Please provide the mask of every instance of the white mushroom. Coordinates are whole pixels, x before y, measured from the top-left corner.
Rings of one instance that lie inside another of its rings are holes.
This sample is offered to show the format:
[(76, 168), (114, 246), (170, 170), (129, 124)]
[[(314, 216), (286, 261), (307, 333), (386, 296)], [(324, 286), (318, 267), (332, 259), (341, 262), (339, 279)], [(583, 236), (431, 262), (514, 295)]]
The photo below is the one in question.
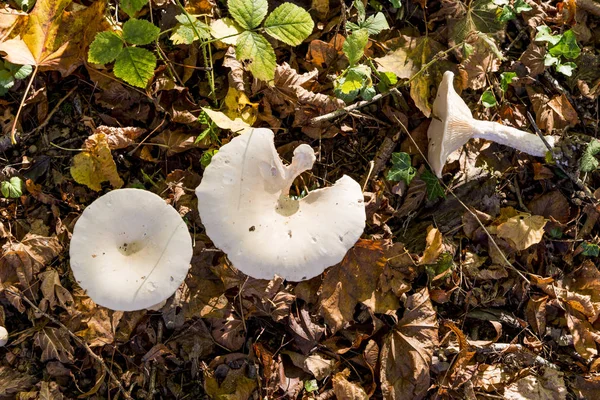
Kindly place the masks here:
[[(433, 106), (433, 118), (428, 130), (429, 145), (428, 150), (428, 160), (436, 175), (441, 178), (442, 170), (449, 155), (460, 148), (472, 138), (481, 138), (514, 148), (522, 152), (535, 156), (543, 157), (548, 150), (542, 140), (536, 135), (494, 122), (473, 119), (470, 109), (454, 89), (453, 84), (454, 74), (450, 71), (446, 71), (440, 84)], [(555, 140), (554, 136), (545, 136), (546, 141), (553, 147)]]
[(331, 187), (315, 190), (299, 200), (289, 197), (289, 190), (295, 178), (303, 172), (311, 169), (315, 160), (314, 150), (305, 143), (295, 148), (291, 165), (284, 166), (274, 146), (274, 134), (270, 129), (259, 128), (237, 137), (220, 149), (206, 169), (201, 183), (196, 190), (199, 202), (199, 212), (207, 234), (218, 248), (225, 252), (234, 266), (250, 276), (261, 279), (272, 279), (275, 274), (292, 281), (297, 281), (311, 278), (323, 272), (325, 268), (338, 263), (359, 238), (364, 230), (366, 217), (362, 191), (360, 185), (350, 177), (344, 175)]
[(8, 342), (9, 336), (8, 332), (5, 327), (1, 326), (0, 327), (0, 347), (4, 347)]
[(86, 208), (76, 223), (70, 245), (70, 263), (76, 280), (94, 302), (114, 310), (127, 311), (145, 309), (164, 301), (173, 294), (186, 277), (192, 255), (192, 244), (190, 235), (186, 225), (175, 209), (158, 196), (148, 191), (137, 189), (121, 189), (112, 191), (100, 197)]

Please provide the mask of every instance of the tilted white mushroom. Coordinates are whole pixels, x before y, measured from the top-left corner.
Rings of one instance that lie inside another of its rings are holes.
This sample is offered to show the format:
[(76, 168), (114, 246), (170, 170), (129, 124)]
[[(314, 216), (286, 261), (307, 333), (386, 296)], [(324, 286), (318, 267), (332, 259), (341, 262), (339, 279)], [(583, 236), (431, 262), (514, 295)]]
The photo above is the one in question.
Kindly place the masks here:
[(0, 327), (0, 347), (4, 347), (8, 342), (9, 336), (8, 332), (5, 327), (1, 326)]
[[(453, 84), (454, 74), (450, 71), (446, 71), (440, 84), (433, 106), (433, 118), (428, 129), (429, 144), (428, 149), (428, 160), (435, 174), (441, 178), (443, 168), (449, 155), (460, 148), (472, 138), (481, 138), (514, 148), (522, 152), (535, 156), (543, 157), (548, 150), (541, 138), (536, 135), (494, 122), (478, 120), (474, 119), (470, 110), (466, 104), (454, 89)], [(553, 147), (555, 141), (554, 136), (545, 136), (546, 141)]]
[(186, 225), (175, 209), (158, 196), (148, 191), (137, 189), (119, 189), (110, 192), (100, 197), (86, 208), (76, 223), (70, 245), (70, 263), (76, 280), (94, 302), (113, 310), (130, 311), (149, 308), (164, 301), (173, 294), (186, 277), (192, 256), (192, 244), (190, 235)]
[(362, 191), (360, 185), (350, 177), (344, 176), (330, 187), (313, 191), (299, 201), (289, 197), (289, 190), (295, 178), (303, 172), (311, 169), (315, 161), (314, 152), (310, 146), (303, 144), (295, 148), (291, 165), (284, 166), (274, 146), (274, 134), (270, 129), (259, 128), (237, 137), (220, 149), (206, 169), (200, 185), (196, 190), (199, 202), (199, 212), (207, 234), (218, 248), (225, 252), (234, 266), (253, 278), (272, 279), (275, 274), (292, 281), (298, 281), (311, 278), (323, 272), (325, 268), (338, 263), (359, 238), (364, 230), (366, 218)]

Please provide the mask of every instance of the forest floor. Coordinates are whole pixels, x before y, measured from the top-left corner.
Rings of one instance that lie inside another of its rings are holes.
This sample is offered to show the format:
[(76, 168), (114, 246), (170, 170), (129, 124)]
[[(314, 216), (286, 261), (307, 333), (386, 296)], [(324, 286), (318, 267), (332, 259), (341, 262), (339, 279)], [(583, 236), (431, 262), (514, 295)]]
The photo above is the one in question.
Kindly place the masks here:
[[(0, 351), (0, 398), (13, 399), (273, 399), (284, 398), (323, 399), (600, 399), (600, 273), (596, 265), (599, 255), (600, 175), (597, 158), (600, 81), (600, 4), (592, 0), (377, 0), (340, 3), (335, 0), (294, 1), (295, 9), (280, 1), (214, 0), (11, 0), (0, 7), (0, 323), (9, 333), (8, 343)], [(342, 261), (315, 278), (300, 282), (254, 279), (237, 270), (204, 232), (194, 191), (213, 155), (247, 126), (273, 128), (278, 153), (288, 163), (296, 146), (307, 142), (316, 152), (317, 162), (291, 189), (329, 187), (345, 174), (359, 182), (364, 192), (367, 217), (366, 231)], [(100, 196), (120, 187), (144, 189), (156, 193), (175, 208), (187, 224), (195, 245), (190, 272), (176, 293), (158, 310), (122, 312), (96, 305), (74, 279), (68, 256), (73, 227), (85, 208)], [(483, 140), (472, 140), (450, 157), (439, 181), (426, 161), (433, 100), (445, 70), (455, 72), (455, 86), (476, 118), (558, 137), (557, 148), (543, 159)]]

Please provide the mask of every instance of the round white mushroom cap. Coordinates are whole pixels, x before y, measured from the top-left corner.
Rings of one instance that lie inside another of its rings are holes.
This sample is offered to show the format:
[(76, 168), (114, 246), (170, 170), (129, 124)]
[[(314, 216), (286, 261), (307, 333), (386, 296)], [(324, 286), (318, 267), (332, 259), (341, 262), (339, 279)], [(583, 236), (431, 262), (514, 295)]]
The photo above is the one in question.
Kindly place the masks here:
[(252, 277), (262, 279), (272, 279), (276, 274), (291, 281), (305, 280), (320, 274), (328, 267), (337, 264), (360, 237), (364, 229), (366, 220), (364, 200), (360, 185), (350, 177), (344, 175), (331, 187), (315, 190), (299, 201), (288, 196), (290, 187), (296, 177), (313, 166), (315, 159), (314, 150), (304, 143), (296, 148), (290, 166), (284, 166), (274, 146), (274, 134), (270, 129), (258, 128), (237, 137), (220, 149), (206, 169), (201, 183), (196, 190), (199, 202), (199, 212), (207, 234), (218, 248), (225, 252), (234, 266)]
[(5, 346), (8, 342), (9, 335), (8, 332), (5, 327), (1, 326), (0, 327), (0, 347), (1, 347)]
[(192, 242), (187, 226), (176, 210), (157, 195), (145, 190), (135, 189), (119, 189), (110, 192), (100, 197), (86, 208), (76, 223), (70, 245), (70, 263), (76, 280), (94, 302), (113, 310), (128, 311), (145, 309), (163, 301), (172, 295), (184, 280), (189, 269), (192, 256)]

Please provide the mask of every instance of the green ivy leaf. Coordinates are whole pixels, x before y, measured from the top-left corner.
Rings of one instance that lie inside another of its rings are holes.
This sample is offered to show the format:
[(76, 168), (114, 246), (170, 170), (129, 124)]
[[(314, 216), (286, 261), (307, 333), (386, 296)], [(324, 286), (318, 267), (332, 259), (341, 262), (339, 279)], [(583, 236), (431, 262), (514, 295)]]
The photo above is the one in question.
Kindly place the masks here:
[(160, 33), (160, 29), (149, 21), (136, 19), (132, 18), (123, 24), (123, 39), (129, 43), (136, 45), (147, 45), (157, 39)]
[(147, 4), (147, 0), (120, 0), (120, 5), (121, 9), (131, 17), (132, 17), (143, 8), (143, 6)]
[(314, 23), (310, 15), (306, 10), (291, 3), (285, 3), (274, 9), (264, 22), (265, 31), (271, 36), (289, 45), (294, 46), (301, 44), (312, 32), (314, 27)]
[(0, 96), (2, 96), (6, 94), (10, 88), (14, 86), (14, 78), (10, 71), (6, 70), (0, 70)]
[(249, 68), (255, 78), (267, 81), (274, 79), (276, 64), (276, 57), (273, 49), (269, 42), (262, 36), (254, 32), (244, 31), (238, 38), (236, 49), (236, 57), (240, 60), (251, 60)]
[(557, 34), (558, 35), (553, 35), (549, 27), (545, 25), (540, 26), (536, 27), (537, 33), (534, 39), (536, 41), (547, 42), (552, 45), (556, 45), (561, 39), (563, 35)]
[(181, 14), (175, 17), (179, 23), (176, 27), (170, 38), (175, 44), (191, 44), (197, 40), (206, 40), (210, 39), (210, 27), (206, 24), (198, 20), (194, 17), (190, 15), (189, 17), (185, 14)]
[(546, 54), (544, 57), (544, 66), (548, 66), (557, 65), (560, 63), (560, 59), (557, 57), (552, 56), (550, 53), (546, 53)]
[(11, 73), (15, 80), (16, 79), (24, 79), (32, 73), (33, 69), (34, 68), (30, 65), (19, 65), (11, 63), (7, 61), (4, 61), (4, 65), (7, 70)]
[(5, 198), (19, 198), (22, 194), (22, 180), (16, 176), (9, 179), (9, 181), (4, 181), (0, 183), (0, 190), (2, 194)]
[(575, 34), (572, 30), (568, 30), (563, 33), (562, 37), (559, 42), (555, 45), (549, 48), (549, 53), (554, 56), (562, 56), (568, 59), (574, 59), (578, 57), (581, 51), (580, 47), (578, 46), (577, 41)]
[(237, 23), (243, 28), (247, 30), (252, 30), (258, 26), (267, 14), (268, 6), (267, 0), (228, 0), (227, 3), (228, 10)]
[(201, 157), (200, 162), (202, 167), (205, 168), (209, 165), (212, 159), (212, 157), (219, 151), (216, 149), (211, 149), (213, 150), (208, 150), (203, 153)]
[(425, 182), (428, 200), (432, 201), (441, 198), (445, 198), (444, 190), (437, 177), (429, 170), (426, 170), (421, 174), (420, 178)]
[(355, 65), (362, 57), (364, 54), (364, 50), (368, 42), (369, 34), (367, 29), (361, 29), (354, 32), (347, 38), (342, 47), (343, 52), (347, 57), (351, 66)]
[(391, 158), (392, 166), (387, 174), (387, 179), (391, 181), (404, 181), (408, 186), (416, 174), (416, 169), (412, 165), (410, 155), (404, 152), (396, 152), (398, 153), (393, 153)]
[(498, 21), (503, 22), (507, 22), (516, 18), (515, 10), (509, 5), (505, 5), (502, 9), (502, 11), (498, 17)]
[(514, 9), (516, 13), (520, 13), (530, 11), (534, 9), (529, 5), (529, 4), (524, 1), (526, 0), (516, 0), (514, 3)]
[(492, 91), (488, 89), (482, 94), (481, 99), (482, 103), (484, 107), (489, 108), (493, 107), (497, 105), (497, 102), (495, 97)]
[(600, 152), (600, 141), (594, 139), (589, 143), (582, 156), (580, 160), (580, 168), (582, 172), (590, 172), (595, 170), (598, 168), (599, 164), (598, 160), (594, 156)]
[(106, 64), (115, 60), (121, 52), (123, 48), (123, 41), (115, 32), (105, 31), (97, 34), (94, 40), (90, 45), (88, 56), (88, 62), (96, 64)]
[(556, 64), (556, 71), (566, 76), (572, 76), (574, 69), (578, 67), (577, 66), (574, 62), (567, 62), (563, 63), (560, 63)]
[(585, 256), (596, 257), (600, 256), (600, 247), (596, 244), (591, 243), (587, 242), (583, 242), (582, 245), (583, 250), (581, 254)]
[(155, 55), (146, 49), (134, 47), (126, 47), (121, 52), (117, 58), (115, 63), (113, 72), (117, 77), (134, 86), (145, 88), (148, 84), (154, 75), (154, 68), (155, 70), (157, 60)]
[(514, 72), (504, 72), (500, 74), (501, 79), (500, 86), (502, 91), (505, 92), (508, 90), (508, 85), (512, 83), (513, 79), (517, 77), (517, 74)]

